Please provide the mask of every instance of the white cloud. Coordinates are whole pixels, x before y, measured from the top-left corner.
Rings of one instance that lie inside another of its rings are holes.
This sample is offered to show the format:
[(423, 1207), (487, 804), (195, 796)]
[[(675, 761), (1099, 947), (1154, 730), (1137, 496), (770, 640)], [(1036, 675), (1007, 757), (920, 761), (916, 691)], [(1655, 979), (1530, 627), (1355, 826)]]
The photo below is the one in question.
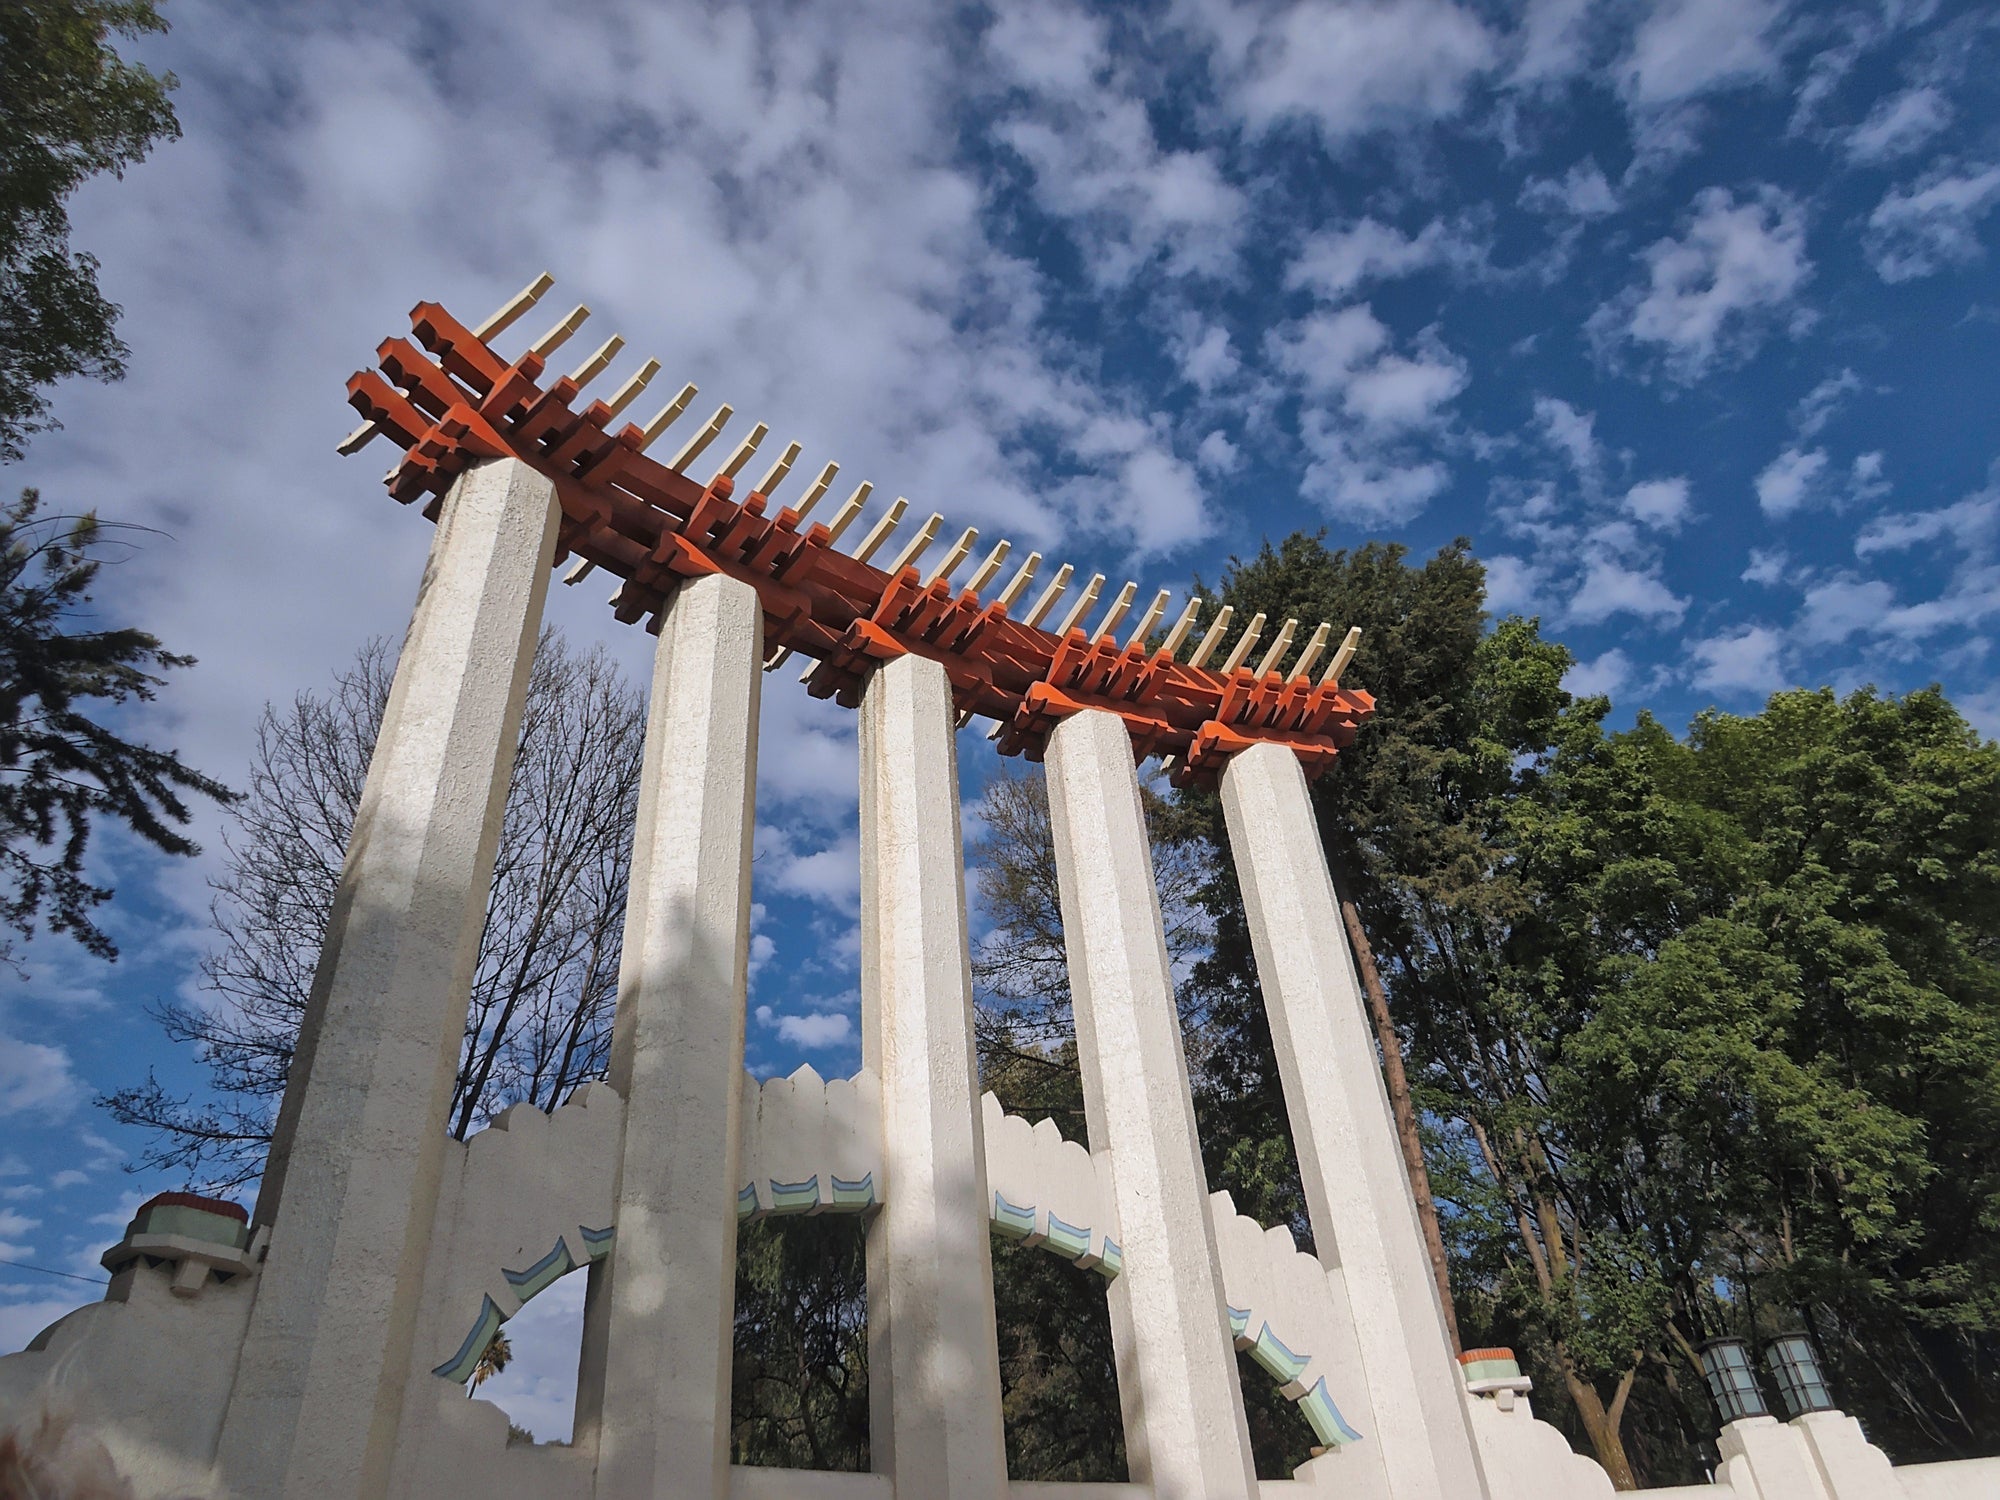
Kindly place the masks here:
[(1957, 695), (1954, 700), (1957, 707), (1976, 731), (1988, 741), (2000, 741), (2000, 688), (1990, 688), (1986, 690)]
[(780, 1016), (776, 1022), (780, 1039), (805, 1049), (818, 1050), (848, 1043), (855, 1034), (851, 1016), (839, 1012)]
[(1766, 695), (1785, 685), (1786, 675), (1782, 663), (1783, 639), (1777, 632), (1760, 625), (1747, 625), (1690, 643), (1689, 652), (1694, 661), (1693, 682), (1709, 692)]
[(1306, 391), (1313, 394), (1337, 393), (1363, 362), (1376, 356), (1389, 343), (1389, 331), (1364, 303), (1332, 310), (1322, 310), (1270, 335), (1270, 349), (1279, 368), (1298, 377)]
[(1463, 390), (1468, 380), (1465, 363), (1438, 346), (1414, 358), (1390, 352), (1355, 372), (1347, 384), (1343, 399), (1347, 410), (1370, 428), (1392, 431), (1429, 425), (1436, 420), (1442, 408)]
[(1471, 10), (1440, 0), (1309, 0), (1283, 7), (1221, 0), (1182, 11), (1189, 26), (1206, 33), (1213, 46), (1227, 102), (1255, 132), (1289, 121), (1307, 122), (1332, 146), (1397, 126), (1447, 118), (1459, 111), (1473, 78), (1497, 64), (1501, 44)]
[(138, 1190), (129, 1190), (119, 1195), (113, 1207), (91, 1217), (88, 1223), (122, 1231), (126, 1229), (141, 1205), (151, 1194)]
[(1514, 39), (1519, 54), (1509, 80), (1520, 85), (1533, 85), (1568, 77), (1581, 70), (1588, 58), (1588, 21), (1596, 0), (1529, 0)]
[(0, 1209), (0, 1255), (17, 1259), (31, 1255), (35, 1252), (32, 1245), (21, 1241), (21, 1237), (40, 1227), (42, 1220), (29, 1217), (11, 1209)]
[(1749, 562), (1740, 576), (1743, 581), (1769, 586), (1781, 581), (1788, 562), (1787, 554), (1781, 549), (1753, 549), (1749, 555)]
[(1877, 450), (1856, 455), (1851, 465), (1848, 488), (1848, 498), (1851, 503), (1869, 503), (1889, 493), (1893, 486), (1884, 478), (1885, 454)]
[(1438, 265), (1473, 271), (1485, 263), (1485, 251), (1466, 230), (1432, 219), (1413, 237), (1370, 216), (1337, 228), (1321, 230), (1308, 237), (1284, 277), (1287, 288), (1308, 288), (1329, 301), (1339, 301), (1371, 281), (1394, 280)]
[(1892, 609), (1882, 622), (1882, 633), (1907, 642), (1922, 641), (1944, 631), (1979, 627), (2000, 614), (2000, 566), (1985, 564), (1956, 569), (1949, 585), (1935, 597)]
[(1614, 212), (1620, 207), (1616, 193), (1593, 158), (1585, 158), (1560, 178), (1532, 178), (1525, 185), (1520, 196), (1521, 205), (1539, 212), (1582, 219), (1599, 218)]
[(1564, 456), (1587, 496), (1594, 497), (1602, 487), (1602, 456), (1596, 439), (1594, 414), (1583, 412), (1563, 399), (1543, 396), (1535, 399), (1534, 416), (1544, 439)]
[(1633, 662), (1621, 648), (1611, 648), (1590, 661), (1575, 663), (1564, 677), (1564, 687), (1577, 696), (1616, 695), (1633, 679)]
[(999, 8), (984, 41), (985, 56), (996, 68), (998, 82), (1014, 84), (1030, 98), (1027, 109), (1010, 113), (993, 127), (993, 134), (1023, 158), (1033, 170), (1035, 195), (1047, 211), (1066, 220), (1084, 250), (1093, 278), (1106, 287), (1127, 283), (1145, 267), (1157, 265), (1169, 273), (1222, 278), (1233, 270), (1247, 219), (1247, 200), (1206, 151), (1163, 149), (1156, 139), (1143, 98), (1124, 88), (1110, 50), (1107, 21), (1063, 0), (1022, 0)]
[(764, 902), (753, 902), (751, 909), (751, 934), (747, 957), (747, 980), (754, 990), (760, 974), (776, 954), (776, 943), (764, 929), (769, 920), (769, 910)]
[(1310, 458), (1300, 491), (1332, 513), (1362, 524), (1392, 524), (1413, 518), (1449, 481), (1448, 468), (1423, 445), (1441, 439), (1448, 424), (1448, 407), (1469, 381), (1466, 363), (1443, 345), (1432, 330), (1417, 337), (1409, 354), (1393, 348), (1393, 335), (1366, 304), (1321, 310), (1271, 332), (1265, 344), (1274, 366), (1293, 378), (1304, 396), (1299, 433)]
[(1221, 475), (1232, 473), (1241, 465), (1242, 457), (1238, 448), (1222, 430), (1209, 432), (1197, 449), (1196, 459), (1198, 466), (1205, 471)]
[(50, 1180), (49, 1185), (51, 1189), (58, 1190), (88, 1182), (90, 1174), (82, 1170), (71, 1168), (57, 1172)]
[(1690, 482), (1684, 477), (1640, 481), (1629, 488), (1622, 503), (1624, 510), (1641, 523), (1662, 530), (1676, 530), (1685, 519), (1689, 508)]
[(770, 889), (849, 912), (858, 908), (860, 875), (858, 835), (850, 830), (819, 848), (801, 848), (793, 842), (791, 832), (760, 823), (756, 837), (758, 863), (757, 880), (769, 879)]
[(1821, 432), (1847, 399), (1862, 390), (1862, 382), (1852, 369), (1844, 369), (1823, 380), (1802, 398), (1793, 411), (1792, 418), (1801, 439), (1811, 439)]
[(1864, 246), (1871, 264), (1883, 280), (1894, 283), (1934, 274), (1951, 266), (1974, 263), (1984, 252), (1977, 233), (1978, 222), (2000, 202), (2000, 164), (1953, 171), (1941, 168), (1908, 186), (1891, 189), (1869, 216)]
[(1587, 561), (1582, 579), (1568, 603), (1567, 613), (1570, 620), (1591, 625), (1625, 612), (1655, 625), (1678, 622), (1686, 612), (1690, 600), (1673, 594), (1654, 568), (1642, 569), (1630, 567), (1607, 553), (1599, 553)]
[(1634, 34), (1631, 49), (1618, 69), (1623, 89), (1631, 103), (1645, 108), (1666, 105), (1725, 86), (1757, 81), (1775, 75), (1779, 60), (1769, 37), (1781, 14), (1781, 7), (1772, 0), (1666, 0), (1651, 10)]
[(1989, 552), (2000, 531), (2000, 490), (1989, 489), (1948, 506), (1930, 510), (1880, 516), (1863, 526), (1853, 546), (1858, 557), (1897, 551), (1949, 538), (1957, 552), (1981, 557)]
[(1876, 630), (1894, 606), (1894, 591), (1881, 580), (1862, 580), (1851, 578), (1828, 579), (1807, 588), (1793, 634), (1803, 645), (1829, 645), (1844, 642), (1854, 634)]
[(1789, 308), (1813, 273), (1806, 251), (1804, 208), (1793, 196), (1767, 185), (1742, 201), (1724, 188), (1708, 188), (1697, 195), (1682, 236), (1660, 239), (1641, 253), (1647, 268), (1646, 282), (1600, 308), (1590, 321), (1590, 329), (1601, 343), (1625, 340), (1658, 353), (1669, 376), (1682, 381), (1696, 380), (1717, 362), (1754, 352), (1769, 324)]
[(61, 1046), (36, 1043), (10, 1036), (0, 1036), (0, 1117), (29, 1113), (56, 1118), (69, 1112), (82, 1098), (83, 1086), (73, 1071), (70, 1054)]
[(1537, 613), (1543, 606), (1542, 592), (1546, 582), (1545, 572), (1536, 565), (1514, 554), (1499, 554), (1484, 559), (1486, 578), (1486, 603), (1488, 610), (1495, 614), (1516, 613)]
[(1781, 518), (1799, 510), (1811, 501), (1828, 465), (1828, 457), (1824, 449), (1803, 450), (1795, 446), (1783, 450), (1756, 477), (1755, 488), (1760, 508), (1768, 517)]
[(1233, 270), (1246, 215), (1242, 192), (1227, 181), (1209, 155), (1192, 151), (1160, 152), (1149, 143), (1143, 104), (1135, 100), (1105, 101), (1093, 125), (1080, 131), (1038, 120), (1017, 120), (995, 132), (1033, 167), (1038, 194), (1047, 210), (1071, 220), (1089, 255), (1093, 275), (1106, 286), (1129, 281), (1159, 255), (1169, 273), (1224, 277)]
[(757, 799), (760, 813), (827, 824), (850, 816), (858, 798), (858, 760), (854, 715), (829, 700), (815, 700), (781, 672), (765, 678), (760, 698)]
[(1189, 315), (1170, 340), (1170, 346), (1184, 378), (1204, 395), (1235, 377), (1240, 371), (1241, 361), (1233, 347), (1227, 329), (1218, 324), (1203, 323), (1198, 316)]
[(1125, 517), (1136, 533), (1128, 557), (1141, 558), (1169, 553), (1207, 532), (1214, 523), (1196, 467), (1171, 451), (1162, 421), (1105, 413), (1084, 424), (1072, 437), (1073, 450), (1090, 464), (1093, 474), (1074, 477), (1052, 487), (1062, 509), (1093, 530), (1111, 523), (1114, 515)]
[(1356, 445), (1349, 437), (1332, 428), (1319, 413), (1308, 412), (1303, 423), (1303, 435), (1312, 458), (1300, 483), (1301, 494), (1321, 505), (1329, 513), (1358, 525), (1394, 525), (1413, 519), (1446, 487), (1450, 476), (1445, 464), (1435, 460), (1400, 457)]
[(1873, 165), (1898, 158), (1916, 150), (1950, 123), (1952, 112), (1948, 101), (1937, 88), (1918, 85), (1879, 101), (1864, 120), (1847, 134), (1844, 147), (1849, 160), (1858, 164)]
[(1368, 428), (1391, 432), (1434, 424), (1445, 406), (1462, 391), (1468, 378), (1465, 363), (1432, 337), (1419, 339), (1414, 357), (1393, 351), (1389, 331), (1365, 304), (1315, 313), (1274, 333), (1269, 347), (1279, 368), (1297, 377), (1305, 392), (1336, 398), (1344, 412)]

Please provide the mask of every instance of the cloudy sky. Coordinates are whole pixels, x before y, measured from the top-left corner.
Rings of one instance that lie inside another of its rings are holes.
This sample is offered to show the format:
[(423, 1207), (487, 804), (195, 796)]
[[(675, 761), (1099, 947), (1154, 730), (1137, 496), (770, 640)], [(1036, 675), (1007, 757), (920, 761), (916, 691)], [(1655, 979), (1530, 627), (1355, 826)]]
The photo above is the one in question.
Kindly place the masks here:
[[(476, 319), (545, 267), (613, 329), (680, 379), (920, 508), (1103, 571), (1173, 587), (1270, 537), (1321, 527), (1335, 546), (1387, 537), (1422, 552), (1465, 534), (1489, 566), (1493, 608), (1536, 613), (1579, 657), (1572, 684), (1681, 724), (1706, 705), (1746, 711), (1786, 684), (1944, 685), (1987, 733), (2000, 732), (1990, 637), (2000, 606), (2000, 440), (1992, 436), (2000, 308), (1991, 244), (2000, 229), (2000, 15), (1972, 4), (1766, 0), (1172, 1), (1100, 11), (1065, 0), (1014, 0), (993, 9), (861, 0), (812, 7), (575, 0), (567, 5), (170, 0), (173, 32), (142, 55), (179, 73), (184, 139), (76, 202), (77, 242), (99, 255), (133, 355), (124, 384), (61, 391), (61, 421), (5, 480), (163, 531), (117, 572), (101, 602), (200, 659), (146, 715), (146, 733), (239, 785), (261, 705), (319, 684), (368, 637), (402, 629), (430, 528), (380, 492), (381, 448), (342, 461), (343, 378), (425, 298)], [(162, 866), (105, 839), (118, 965), (37, 944), (26, 983), (0, 979), (0, 1257), (84, 1275), (152, 1182), (119, 1171), (132, 1151), (89, 1101), (146, 1073), (193, 1082), (143, 1010), (154, 997), (191, 994), (213, 864)], [(768, 685), (760, 793), (755, 1066), (855, 1064), (853, 723), (778, 674)], [(95, 1289), (0, 1266), (0, 1349)], [(643, 671), (647, 652), (590, 587), (558, 591), (556, 619)]]

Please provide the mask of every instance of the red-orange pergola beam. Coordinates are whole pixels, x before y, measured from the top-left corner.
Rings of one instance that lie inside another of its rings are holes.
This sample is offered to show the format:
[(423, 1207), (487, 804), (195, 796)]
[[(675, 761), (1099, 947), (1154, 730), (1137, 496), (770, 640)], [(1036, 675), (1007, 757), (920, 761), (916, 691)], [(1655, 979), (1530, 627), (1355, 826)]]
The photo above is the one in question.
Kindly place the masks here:
[(557, 558), (575, 554), (625, 581), (615, 600), (617, 618), (658, 629), (658, 612), (681, 579), (723, 573), (756, 588), (766, 615), (766, 643), (816, 660), (808, 690), (855, 707), (870, 665), (909, 652), (939, 661), (949, 675), (958, 709), (999, 720), (998, 750), (1039, 759), (1055, 722), (1088, 707), (1117, 713), (1132, 732), (1135, 755), (1177, 755), (1176, 781), (1211, 783), (1229, 756), (1257, 742), (1276, 742), (1295, 752), (1310, 777), (1326, 769), (1374, 708), (1367, 692), (1239, 669), (1226, 675), (1073, 628), (1065, 637), (1012, 620), (1005, 608), (939, 579), (924, 586), (914, 565), (893, 576), (837, 550), (823, 524), (801, 530), (794, 510), (765, 516), (767, 498), (754, 492), (738, 500), (732, 478), (718, 474), (706, 487), (645, 454), (643, 429), (629, 423), (612, 432), (613, 412), (601, 401), (575, 411), (580, 387), (565, 377), (544, 388), (545, 362), (532, 352), (507, 362), (438, 304), (426, 302), (410, 315), (415, 342), (390, 337), (376, 349), (380, 371), (359, 371), (348, 382), (349, 402), (405, 452), (385, 480), (392, 496), (405, 504), (424, 498), (431, 518), (456, 475), (474, 461), (512, 455), (552, 479), (562, 511)]

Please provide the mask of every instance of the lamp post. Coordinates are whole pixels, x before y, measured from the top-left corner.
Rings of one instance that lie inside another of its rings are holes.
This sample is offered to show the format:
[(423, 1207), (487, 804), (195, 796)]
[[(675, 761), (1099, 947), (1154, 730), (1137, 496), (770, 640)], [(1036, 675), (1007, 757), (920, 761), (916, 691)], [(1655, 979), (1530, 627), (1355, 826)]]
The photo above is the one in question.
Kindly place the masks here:
[(1737, 1337), (1720, 1337), (1708, 1341), (1700, 1347), (1700, 1359), (1711, 1394), (1726, 1424), (1748, 1417), (1769, 1415), (1769, 1411), (1756, 1381), (1748, 1343)]
[(1765, 1352), (1767, 1365), (1778, 1386), (1784, 1404), (1793, 1418), (1811, 1412), (1833, 1410), (1835, 1405), (1812, 1343), (1805, 1333), (1795, 1330), (1778, 1334), (1767, 1346)]

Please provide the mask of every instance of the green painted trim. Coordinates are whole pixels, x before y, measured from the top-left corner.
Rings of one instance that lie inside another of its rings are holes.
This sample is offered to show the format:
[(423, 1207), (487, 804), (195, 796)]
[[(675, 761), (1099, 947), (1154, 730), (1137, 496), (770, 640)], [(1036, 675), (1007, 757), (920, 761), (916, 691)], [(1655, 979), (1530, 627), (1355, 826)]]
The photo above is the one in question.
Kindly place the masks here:
[(483, 1294), (481, 1310), (459, 1350), (451, 1359), (433, 1369), (432, 1373), (457, 1385), (462, 1385), (470, 1380), (480, 1358), (507, 1317), (491, 1297)]
[(817, 1174), (800, 1183), (787, 1183), (771, 1182), (772, 1211), (776, 1213), (795, 1213), (808, 1211), (819, 1207), (819, 1178)]
[(239, 1219), (182, 1204), (157, 1205), (140, 1213), (133, 1222), (131, 1234), (172, 1235), (241, 1249), (248, 1243), (248, 1226)]
[(564, 1238), (558, 1238), (553, 1249), (525, 1271), (517, 1272), (503, 1268), (502, 1273), (514, 1290), (518, 1301), (525, 1303), (567, 1273), (577, 1267)]
[(1072, 1226), (1050, 1213), (1047, 1217), (1049, 1225), (1045, 1245), (1051, 1252), (1073, 1261), (1085, 1255), (1090, 1247), (1091, 1232), (1089, 1228)]
[(1331, 1447), (1340, 1447), (1360, 1440), (1362, 1435), (1346, 1422), (1332, 1398), (1323, 1378), (1297, 1403), (1323, 1445)]
[(994, 1200), (991, 1221), (993, 1229), (1009, 1239), (1022, 1240), (1035, 1233), (1036, 1212), (1033, 1206), (1023, 1207), (1013, 1205), (996, 1190), (993, 1196)]
[(1266, 1322), (1248, 1352), (1253, 1360), (1281, 1386), (1295, 1383), (1307, 1368), (1312, 1357), (1308, 1354), (1297, 1354), (1284, 1345)]
[(837, 1210), (850, 1211), (859, 1211), (875, 1206), (876, 1202), (872, 1170), (857, 1181), (849, 1181), (830, 1175), (829, 1179), (832, 1187), (832, 1207)]

